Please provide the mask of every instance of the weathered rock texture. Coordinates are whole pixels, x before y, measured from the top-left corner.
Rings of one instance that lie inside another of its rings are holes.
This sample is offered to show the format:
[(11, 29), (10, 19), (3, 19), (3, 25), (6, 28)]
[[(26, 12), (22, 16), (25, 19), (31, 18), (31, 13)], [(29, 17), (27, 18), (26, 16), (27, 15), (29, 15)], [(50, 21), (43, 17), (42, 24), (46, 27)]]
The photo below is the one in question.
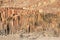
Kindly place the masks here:
[(0, 34), (6, 34), (15, 33), (21, 30), (24, 30), (26, 32), (43, 32), (43, 33), (46, 37), (46, 33), (47, 34), (60, 35), (60, 1), (58, 0), (48, 0), (50, 1), (46, 0), (5, 0), (7, 1), (1, 0), (0, 3)]

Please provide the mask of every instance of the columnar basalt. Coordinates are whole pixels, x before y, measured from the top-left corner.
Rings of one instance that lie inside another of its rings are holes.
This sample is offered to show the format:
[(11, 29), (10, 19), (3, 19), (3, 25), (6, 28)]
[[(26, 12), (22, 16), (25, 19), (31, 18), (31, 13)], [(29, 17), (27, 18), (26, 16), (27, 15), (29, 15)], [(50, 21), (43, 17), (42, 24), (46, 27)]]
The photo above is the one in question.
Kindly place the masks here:
[(40, 13), (39, 10), (28, 10), (21, 8), (14, 8), (10, 7), (12, 8), (0, 8), (0, 34), (10, 34), (15, 33), (21, 30), (29, 33), (30, 32), (38, 32), (47, 31), (47, 32), (52, 30), (53, 28), (53, 32), (54, 30), (55, 34), (59, 34), (60, 33), (59, 29), (60, 31), (59, 27), (60, 21), (59, 22), (60, 18), (60, 14), (58, 13), (43, 13), (45, 12)]
[[(33, 9), (31, 12), (30, 10), (25, 10), (21, 8), (0, 8), (0, 22), (2, 23), (0, 24), (1, 26), (0, 27), (1, 27), (1, 30), (0, 31), (2, 31), (3, 30), (5, 34), (9, 34), (9, 33), (16, 33), (17, 31), (24, 30), (27, 32), (33, 31), (34, 28), (34, 20), (35, 20), (35, 18), (34, 15), (36, 14), (34, 13)], [(33, 11), (33, 12), (32, 11)]]

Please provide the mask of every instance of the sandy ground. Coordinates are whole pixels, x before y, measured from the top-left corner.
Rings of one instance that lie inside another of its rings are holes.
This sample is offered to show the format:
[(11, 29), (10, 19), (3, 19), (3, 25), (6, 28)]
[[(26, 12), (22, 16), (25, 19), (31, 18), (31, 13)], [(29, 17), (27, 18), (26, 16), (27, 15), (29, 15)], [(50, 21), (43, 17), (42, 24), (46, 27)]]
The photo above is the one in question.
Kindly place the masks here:
[(3, 40), (60, 40), (60, 37), (40, 37), (36, 38), (36, 39), (32, 37), (33, 38), (25, 38), (27, 37), (22, 38), (17, 34), (13, 35), (11, 35), (5, 36), (0, 36), (0, 39)]
[(32, 33), (22, 33), (10, 34), (6, 36), (5, 35), (1, 36), (3, 35), (0, 35), (0, 39), (3, 40), (60, 40), (60, 37), (54, 37), (48, 36), (50, 37), (47, 36), (43, 37), (45, 36), (40, 33), (34, 33), (36, 32)]

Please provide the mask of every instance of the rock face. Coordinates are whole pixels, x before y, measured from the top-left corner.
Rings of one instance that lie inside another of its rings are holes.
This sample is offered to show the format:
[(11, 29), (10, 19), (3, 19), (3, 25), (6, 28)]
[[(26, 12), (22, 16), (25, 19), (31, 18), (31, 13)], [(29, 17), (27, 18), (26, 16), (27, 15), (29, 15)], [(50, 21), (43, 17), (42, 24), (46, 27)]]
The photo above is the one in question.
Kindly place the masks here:
[[(0, 0), (0, 34), (10, 34), (15, 33), (22, 30), (26, 32), (44, 32), (44, 35), (48, 33), (51, 34), (55, 35), (59, 35), (60, 33), (60, 27), (59, 29), (60, 25), (60, 20), (59, 22), (60, 18), (60, 1), (58, 0), (57, 1), (55, 0), (52, 1), (52, 0), (47, 1), (49, 0), (35, 0), (37, 1), (33, 0), (34, 1), (27, 0), (23, 1), (25, 0), (9, 0), (3, 1), (5, 0)], [(50, 31), (50, 32), (49, 33), (49, 31)]]

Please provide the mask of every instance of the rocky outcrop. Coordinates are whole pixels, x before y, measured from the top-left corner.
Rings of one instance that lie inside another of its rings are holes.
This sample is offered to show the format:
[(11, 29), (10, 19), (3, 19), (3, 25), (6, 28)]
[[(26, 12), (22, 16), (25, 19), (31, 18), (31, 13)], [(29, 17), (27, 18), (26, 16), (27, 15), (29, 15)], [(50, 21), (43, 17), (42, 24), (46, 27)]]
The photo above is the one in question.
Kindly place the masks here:
[[(19, 31), (24, 30), (26, 32), (38, 32), (47, 31), (48, 33), (48, 29), (50, 31), (56, 32), (54, 33), (59, 34), (60, 33), (59, 29), (60, 31), (59, 27), (60, 21), (59, 22), (60, 18), (60, 14), (58, 13), (46, 13), (42, 12), (44, 13), (39, 12), (39, 10), (28, 10), (21, 8), (0, 8), (0, 33), (3, 34), (8, 34), (15, 33)], [(53, 29), (53, 30), (52, 31), (52, 29)]]
[(60, 33), (60, 27), (59, 29), (60, 25), (60, 20), (59, 22), (60, 18), (60, 1), (59, 0), (55, 1), (57, 0), (48, 0), (50, 1), (46, 0), (31, 0), (33, 1), (28, 0), (24, 1), (25, 0), (9, 0), (3, 1), (5, 0), (0, 0), (0, 34), (10, 34), (15, 33), (22, 30), (29, 33), (30, 32), (43, 32), (44, 34), (44, 35), (48, 32), (49, 34), (49, 31), (53, 34), (59, 35)]

